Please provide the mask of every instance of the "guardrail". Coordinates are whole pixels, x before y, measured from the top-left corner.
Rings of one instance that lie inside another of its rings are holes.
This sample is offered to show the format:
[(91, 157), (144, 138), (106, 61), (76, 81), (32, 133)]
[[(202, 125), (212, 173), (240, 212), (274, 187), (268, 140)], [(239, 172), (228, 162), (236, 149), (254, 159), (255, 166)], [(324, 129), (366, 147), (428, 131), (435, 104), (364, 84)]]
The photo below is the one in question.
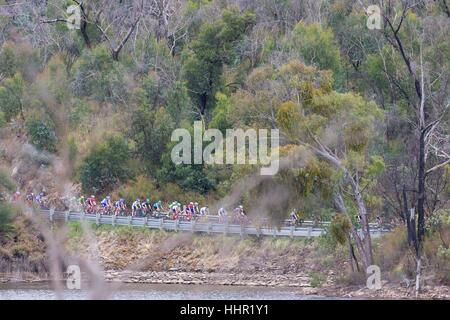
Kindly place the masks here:
[[(221, 223), (211, 221), (205, 222), (172, 220), (160, 218), (161, 219), (143, 217), (121, 216), (82, 213), (65, 211), (66, 212), (51, 210), (40, 210), (41, 214), (45, 215), (52, 221), (60, 220), (69, 221), (84, 221), (94, 223), (98, 225), (105, 224), (109, 225), (141, 227), (148, 227), (146, 228), (178, 232), (183, 232), (232, 235), (238, 235), (243, 236), (247, 235), (262, 236), (285, 237), (316, 237), (325, 234), (327, 231), (326, 227), (302, 226), (287, 226), (278, 228), (267, 226), (258, 226)], [(371, 225), (371, 237), (377, 237), (389, 231), (382, 228), (374, 228)]]

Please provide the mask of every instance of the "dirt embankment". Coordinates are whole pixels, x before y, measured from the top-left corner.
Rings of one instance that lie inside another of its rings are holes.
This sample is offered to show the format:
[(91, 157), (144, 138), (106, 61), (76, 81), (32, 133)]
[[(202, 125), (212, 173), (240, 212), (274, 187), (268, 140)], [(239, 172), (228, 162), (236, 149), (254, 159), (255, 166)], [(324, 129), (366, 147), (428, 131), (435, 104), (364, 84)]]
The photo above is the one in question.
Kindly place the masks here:
[[(367, 289), (364, 280), (352, 285), (342, 280), (349, 274), (345, 249), (337, 249), (332, 252), (324, 250), (324, 244), (315, 239), (307, 240), (294, 240), (278, 238), (246, 238), (219, 236), (195, 235), (184, 233), (178, 234), (151, 230), (101, 226), (98, 230), (87, 228), (88, 232), (78, 224), (72, 224), (65, 232), (67, 238), (61, 238), (66, 264), (80, 259), (87, 264), (98, 264), (104, 269), (103, 276), (106, 281), (119, 282), (146, 283), (229, 285), (277, 286), (292, 287), (300, 293), (349, 298), (414, 298), (414, 285), (396, 282), (389, 282), (382, 278), (382, 289), (375, 291)], [(29, 280), (46, 279), (48, 260), (46, 256), (46, 245), (42, 237), (26, 218), (22, 217), (16, 221), (17, 238), (9, 240), (0, 250), (0, 271), (21, 275), (8, 280)], [(427, 285), (420, 298), (450, 299), (450, 288), (446, 286), (433, 286)]]
[(35, 279), (47, 275), (48, 271), (46, 245), (43, 235), (36, 227), (30, 219), (23, 215), (19, 215), (14, 219), (11, 230), (7, 234), (2, 236), (0, 242), (0, 274), (7, 274), (14, 279), (20, 280), (25, 279)]
[[(105, 271), (105, 277), (107, 281), (146, 283), (191, 284), (228, 285), (249, 285), (295, 287), (300, 293), (339, 297), (358, 298), (414, 298), (414, 284), (390, 282), (382, 278), (382, 289), (374, 291), (366, 287), (364, 278), (349, 284), (347, 258), (345, 250), (339, 248), (331, 252), (324, 250), (324, 244), (315, 239), (307, 240), (292, 240), (284, 238), (242, 238), (237, 237), (178, 234), (145, 230), (140, 231), (124, 228), (108, 229), (95, 231), (95, 241), (88, 244), (89, 250), (85, 251), (86, 245), (78, 236), (73, 237), (68, 244), (74, 250), (83, 253), (88, 260), (95, 251)], [(450, 299), (450, 286), (425, 285), (421, 298)]]

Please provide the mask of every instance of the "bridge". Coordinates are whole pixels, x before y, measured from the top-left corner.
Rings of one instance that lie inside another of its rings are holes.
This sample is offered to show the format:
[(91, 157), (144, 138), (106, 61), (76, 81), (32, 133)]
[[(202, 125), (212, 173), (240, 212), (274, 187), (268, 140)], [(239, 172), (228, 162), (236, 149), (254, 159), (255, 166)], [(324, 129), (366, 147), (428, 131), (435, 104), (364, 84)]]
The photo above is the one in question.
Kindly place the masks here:
[[(285, 221), (284, 225), (278, 228), (269, 225), (263, 221), (260, 225), (238, 224), (220, 222), (218, 216), (207, 216), (200, 221), (190, 221), (176, 220), (161, 218), (155, 218), (124, 216), (93, 214), (89, 214), (82, 212), (58, 211), (51, 209), (49, 210), (40, 210), (40, 213), (51, 221), (76, 221), (80, 222), (84, 221), (98, 225), (128, 226), (135, 227), (141, 227), (177, 232), (184, 232), (229, 235), (238, 235), (242, 237), (248, 235), (257, 236), (288, 237), (292, 238), (305, 237), (317, 237), (326, 234), (330, 222), (324, 222), (316, 223), (312, 221), (305, 221), (299, 226), (288, 225), (289, 221)], [(372, 238), (376, 238), (389, 231), (388, 229), (379, 226), (375, 223), (370, 223), (369, 225)], [(360, 234), (362, 230), (357, 230)]]

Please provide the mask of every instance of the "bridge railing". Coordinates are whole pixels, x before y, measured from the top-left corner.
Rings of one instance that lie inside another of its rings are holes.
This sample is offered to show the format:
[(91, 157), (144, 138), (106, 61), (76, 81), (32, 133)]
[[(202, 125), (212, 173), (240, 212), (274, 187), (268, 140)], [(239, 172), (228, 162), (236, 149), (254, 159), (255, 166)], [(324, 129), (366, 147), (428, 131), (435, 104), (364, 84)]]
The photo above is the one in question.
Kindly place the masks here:
[[(110, 225), (125, 226), (144, 227), (169, 231), (198, 232), (212, 234), (238, 235), (242, 236), (246, 235), (284, 237), (316, 237), (324, 234), (328, 231), (325, 224), (320, 227), (311, 225), (295, 226), (283, 226), (278, 228), (269, 226), (259, 226), (239, 224), (223, 223), (216, 221), (187, 221), (155, 218), (92, 214), (64, 211), (56, 211), (52, 210), (41, 210), (42, 214), (47, 216), (52, 221), (60, 220), (69, 221), (85, 221), (99, 225), (104, 224)], [(381, 228), (371, 228), (371, 236), (377, 237), (388, 231)]]

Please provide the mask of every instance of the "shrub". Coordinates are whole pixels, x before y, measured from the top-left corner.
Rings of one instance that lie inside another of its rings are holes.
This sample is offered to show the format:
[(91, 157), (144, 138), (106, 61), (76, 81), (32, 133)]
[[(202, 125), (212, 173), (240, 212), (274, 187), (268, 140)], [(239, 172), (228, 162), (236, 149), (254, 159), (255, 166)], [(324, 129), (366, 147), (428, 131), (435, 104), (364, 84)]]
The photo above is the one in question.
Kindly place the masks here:
[(6, 120), (5, 115), (4, 113), (0, 111), (0, 128), (1, 128), (6, 124)]
[(79, 169), (79, 174), (84, 192), (97, 194), (113, 190), (117, 184), (126, 182), (128, 179), (132, 178), (133, 174), (128, 166), (130, 155), (129, 148), (123, 137), (117, 136), (106, 138), (106, 141), (94, 148), (84, 160)]
[(46, 113), (40, 112), (35, 112), (30, 115), (27, 119), (26, 123), (26, 127), (30, 142), (40, 150), (46, 150), (52, 152), (56, 151), (56, 145), (58, 141), (55, 130), (55, 126), (52, 120)]
[(331, 223), (330, 229), (329, 230), (332, 236), (338, 244), (344, 245), (347, 241), (347, 236), (351, 229), (351, 223), (348, 217), (344, 214), (339, 214), (335, 215)]
[(11, 225), (11, 223), (13, 219), (13, 210), (12, 206), (8, 204), (3, 201), (0, 201), (0, 240), (10, 233), (13, 229)]

